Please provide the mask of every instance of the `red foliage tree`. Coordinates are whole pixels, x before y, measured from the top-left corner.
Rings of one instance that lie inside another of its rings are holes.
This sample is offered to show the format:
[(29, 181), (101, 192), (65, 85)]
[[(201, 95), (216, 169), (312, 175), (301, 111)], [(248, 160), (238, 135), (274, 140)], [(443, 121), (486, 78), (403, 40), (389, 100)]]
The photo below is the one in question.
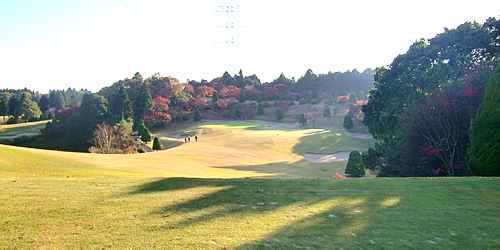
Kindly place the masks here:
[(219, 92), (218, 90), (219, 98), (224, 98), (229, 97), (230, 89), (225, 86), (223, 86), (220, 90)]
[(260, 92), (258, 91), (260, 90), (254, 89), (250, 90), (249, 89), (246, 93), (248, 97), (252, 99), (256, 99)]
[(166, 99), (160, 96), (155, 96), (153, 99), (153, 107), (152, 109), (147, 111), (144, 118), (144, 122), (146, 126), (151, 128), (153, 127), (164, 126), (169, 122), (172, 120), (170, 116), (170, 114), (168, 114), (169, 108), (168, 104)]
[(59, 109), (55, 111), (55, 116), (57, 120), (61, 120), (62, 117), (60, 116), (64, 116), (64, 119), (67, 120), (73, 116), (73, 115), (77, 113), (79, 109), (79, 105), (76, 107), (61, 109)]
[(331, 94), (323, 92), (323, 93), (318, 94), (318, 99), (332, 99), (333, 97)]
[(354, 118), (358, 120), (362, 120), (364, 117), (364, 115), (362, 111), (362, 106), (367, 104), (369, 102), (367, 101), (359, 100), (353, 105), (352, 105), (348, 112), (349, 115)]
[(182, 83), (184, 92), (190, 94), (194, 94), (194, 90), (193, 86), (187, 83)]
[(338, 96), (337, 99), (337, 103), (344, 104), (349, 102), (349, 97), (348, 95), (346, 96)]
[(300, 93), (289, 93), (285, 95), (285, 99), (290, 100), (296, 101), (300, 99), (303, 95)]
[(160, 96), (155, 96), (153, 99), (153, 109), (154, 111), (167, 113), (169, 111), (168, 100)]
[(241, 94), (242, 93), (241, 89), (237, 87), (232, 85), (228, 85), (227, 87), (229, 91), (228, 97), (229, 95), (229, 97), (233, 97), (238, 98)]
[(202, 97), (212, 97), (214, 90), (215, 92), (214, 88), (206, 86), (199, 86), (201, 87), (197, 87), (195, 91), (195, 94)]
[(220, 109), (226, 109), (228, 105), (228, 101), (227, 101), (223, 99), (219, 99), (217, 102), (217, 107)]
[(201, 105), (205, 103), (205, 100), (201, 98), (195, 98), (191, 99), (187, 102), (186, 102), (185, 106), (187, 111), (191, 111), (195, 110)]
[(221, 89), (225, 87), (225, 85), (221, 83), (215, 82), (213, 83), (212, 83), (211, 87), (215, 90), (219, 92), (220, 92)]
[(268, 87), (265, 94), (267, 99), (270, 100), (274, 100), (278, 98), (279, 98), (279, 93), (280, 95), (278, 88), (274, 87)]

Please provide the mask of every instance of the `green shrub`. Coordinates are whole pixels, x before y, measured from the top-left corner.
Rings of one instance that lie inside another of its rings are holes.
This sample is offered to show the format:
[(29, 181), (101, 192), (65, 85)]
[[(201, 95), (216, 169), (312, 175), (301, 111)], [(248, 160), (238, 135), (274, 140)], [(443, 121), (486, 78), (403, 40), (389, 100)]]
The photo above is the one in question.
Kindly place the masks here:
[(141, 137), (141, 139), (142, 141), (147, 143), (147, 142), (151, 141), (151, 136), (150, 132), (148, 128), (145, 128), (143, 133)]
[(324, 105), (332, 105), (333, 102), (332, 99), (325, 99), (324, 103), (326, 104)]
[(299, 101), (299, 105), (303, 105), (307, 103), (306, 102), (305, 98), (301, 98)]
[(152, 149), (157, 151), (160, 150), (161, 150), (161, 145), (159, 140), (158, 137), (155, 137), (153, 143), (153, 147)]
[(312, 101), (310, 103), (314, 105), (319, 103), (320, 101), (318, 99), (314, 98), (310, 100)]
[(270, 107), (269, 106), (269, 102), (268, 101), (264, 101), (262, 104), (264, 108)]
[(353, 128), (354, 126), (353, 121), (350, 115), (348, 114), (344, 116), (343, 127), (349, 129)]
[(306, 119), (304, 114), (301, 114), (299, 119), (299, 123), (303, 126), (307, 123), (307, 119)]
[(197, 108), (194, 115), (194, 121), (200, 121), (202, 118), (201, 113)]
[(276, 112), (276, 119), (278, 120), (282, 120), (284, 115), (282, 110), (278, 108)]
[(352, 177), (361, 177), (365, 175), (364, 167), (363, 167), (361, 159), (361, 154), (357, 151), (351, 151), (349, 155), (349, 159), (345, 170), (345, 174), (347, 174), (351, 176)]
[(258, 106), (257, 111), (258, 115), (263, 115), (264, 113), (264, 109), (263, 105), (259, 103)]

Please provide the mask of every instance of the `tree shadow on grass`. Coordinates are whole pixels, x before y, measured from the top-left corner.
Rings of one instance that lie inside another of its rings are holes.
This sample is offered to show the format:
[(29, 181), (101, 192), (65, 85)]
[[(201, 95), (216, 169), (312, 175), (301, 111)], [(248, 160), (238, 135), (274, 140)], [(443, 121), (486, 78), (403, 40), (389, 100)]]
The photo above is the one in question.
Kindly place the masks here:
[(277, 247), (305, 247), (324, 248), (346, 243), (371, 225), (370, 213), (377, 213), (386, 208), (378, 205), (396, 196), (390, 192), (373, 196), (370, 190), (363, 189), (364, 181), (334, 180), (275, 180), (253, 179), (202, 179), (168, 178), (158, 180), (140, 185), (129, 194), (144, 194), (170, 192), (186, 192), (187, 197), (182, 197), (148, 213), (153, 216), (165, 217), (165, 224), (160, 228), (171, 236), (180, 230), (197, 236), (195, 243), (203, 245), (209, 241), (216, 246), (249, 248), (266, 246)]

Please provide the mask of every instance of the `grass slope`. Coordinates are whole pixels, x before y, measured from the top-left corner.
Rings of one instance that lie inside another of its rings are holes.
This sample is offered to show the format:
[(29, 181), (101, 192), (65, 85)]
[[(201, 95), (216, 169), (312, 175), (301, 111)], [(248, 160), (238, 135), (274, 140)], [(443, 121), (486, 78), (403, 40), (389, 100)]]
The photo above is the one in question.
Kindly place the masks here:
[(15, 124), (1, 125), (0, 128), (0, 136), (10, 136), (19, 134), (24, 133), (40, 133), (40, 130), (44, 128), (45, 128), (46, 123), (50, 120), (46, 120), (44, 121), (32, 122)]
[(267, 125), (260, 123), (234, 122), (213, 122), (211, 123), (202, 123), (183, 129), (184, 132), (199, 136), (199, 142), (184, 143), (182, 139), (170, 139), (163, 135), (173, 131), (158, 131), (153, 135), (160, 137), (161, 143), (167, 145), (174, 143), (181, 144), (181, 146), (162, 151), (145, 154), (123, 155), (100, 155), (94, 154), (61, 152), (4, 146), (0, 145), (0, 172), (6, 176), (43, 177), (62, 177), (71, 176), (84, 177), (88, 176), (171, 177), (221, 178), (268, 177), (293, 178), (326, 178), (331, 177), (337, 172), (343, 174), (346, 162), (340, 162), (325, 164), (319, 164), (307, 161), (303, 158), (303, 154), (309, 152), (332, 152), (346, 150), (365, 150), (368, 146), (373, 145), (373, 140), (359, 139), (341, 131), (334, 131), (322, 129), (290, 130), (271, 129)]
[(498, 247), (500, 243), (499, 217), (500, 197), (500, 178), (423, 178), (300, 180), (232, 179), (227, 180), (171, 178), (0, 178), (0, 248), (63, 247), (167, 247), (226, 247), (329, 248), (335, 247), (420, 248), (438, 247), (443, 248)]

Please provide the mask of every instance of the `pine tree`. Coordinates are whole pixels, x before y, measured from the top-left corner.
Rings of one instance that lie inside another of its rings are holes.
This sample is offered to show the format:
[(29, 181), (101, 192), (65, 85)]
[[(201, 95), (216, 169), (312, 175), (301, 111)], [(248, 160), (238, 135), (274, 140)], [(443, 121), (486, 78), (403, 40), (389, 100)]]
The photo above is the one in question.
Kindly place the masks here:
[(284, 115), (282, 110), (278, 108), (276, 112), (276, 119), (280, 121), (281, 120), (283, 119)]
[(132, 104), (129, 98), (126, 90), (124, 86), (121, 86), (113, 104), (113, 108), (112, 110), (115, 115), (116, 120), (118, 120), (132, 118), (133, 114), (133, 111)]
[(151, 109), (153, 108), (153, 104), (151, 95), (148, 83), (144, 83), (142, 86), (138, 96), (134, 104), (134, 108), (135, 114), (137, 118), (142, 119), (144, 116), (146, 111)]
[(153, 147), (152, 149), (157, 151), (160, 150), (161, 150), (161, 145), (159, 140), (158, 137), (155, 137), (153, 143)]
[(145, 125), (144, 120), (141, 119), (138, 124), (137, 127), (138, 136), (141, 137), (143, 134), (146, 128)]
[(151, 141), (151, 136), (150, 132), (148, 128), (145, 128), (141, 137), (141, 140), (146, 143), (150, 141)]
[(212, 97), (212, 101), (216, 102), (217, 101), (219, 100), (219, 96), (217, 91), (215, 90), (213, 93)]
[(472, 130), (470, 154), (470, 159), (469, 164), (474, 174), (488, 176), (500, 176), (500, 105), (500, 63), (499, 63), (487, 82), (485, 87), (483, 101), (472, 123)]

